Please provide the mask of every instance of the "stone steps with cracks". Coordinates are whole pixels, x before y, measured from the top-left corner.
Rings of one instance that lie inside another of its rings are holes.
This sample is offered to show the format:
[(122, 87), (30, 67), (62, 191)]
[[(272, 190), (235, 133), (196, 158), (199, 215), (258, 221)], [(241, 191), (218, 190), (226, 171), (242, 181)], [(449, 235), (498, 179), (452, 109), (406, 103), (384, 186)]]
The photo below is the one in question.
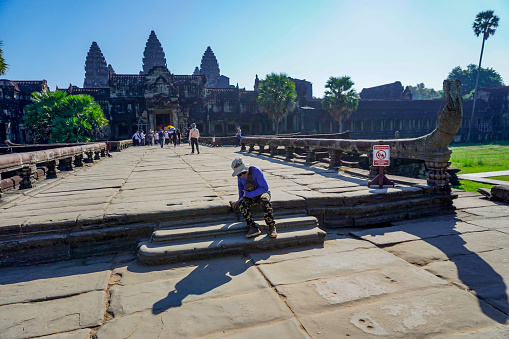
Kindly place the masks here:
[(318, 244), (323, 244), (326, 233), (317, 226), (305, 226), (301, 227), (294, 227), (278, 228), (278, 238), (270, 238), (265, 232), (253, 238), (246, 238), (245, 234), (246, 228), (243, 233), (224, 234), (219, 232), (214, 236), (208, 236), (190, 239), (182, 239), (164, 242), (154, 242), (148, 241), (140, 243), (138, 254), (138, 260), (142, 263), (150, 265), (155, 265), (199, 259), (203, 259), (217, 256), (239, 254), (248, 252), (307, 245), (315, 243)]

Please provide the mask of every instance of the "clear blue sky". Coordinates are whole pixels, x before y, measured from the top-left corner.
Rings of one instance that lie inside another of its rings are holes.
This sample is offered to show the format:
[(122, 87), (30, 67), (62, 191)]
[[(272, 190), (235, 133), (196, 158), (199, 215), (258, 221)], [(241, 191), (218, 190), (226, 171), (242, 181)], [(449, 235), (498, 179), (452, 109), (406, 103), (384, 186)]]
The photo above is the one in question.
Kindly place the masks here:
[(97, 42), (107, 61), (119, 74), (137, 74), (142, 68), (142, 56), (150, 31), (154, 29), (163, 46), (169, 70), (175, 74), (191, 74), (200, 61), (207, 46), (211, 46), (218, 60), (222, 74), (229, 77), (232, 84), (252, 90), (256, 73), (262, 79), (270, 72), (284, 72), (292, 77), (311, 80), (315, 97), (322, 97), (325, 83), (330, 76), (350, 75), (357, 90), (400, 80), (404, 86), (423, 82), (428, 87), (438, 89), (453, 67), (478, 63), (482, 39), (473, 33), (472, 24), (478, 12), (492, 9), (501, 19), (495, 35), (487, 40), (482, 67), (491, 67), (498, 71), (509, 86), (509, 0), (503, 0), (398, 0), (331, 1), (289, 0), (259, 0), (255, 1), (229, 0), (163, 0), (159, 1), (111, 0), (48, 0), (42, 1), (0, 0), (0, 40), (4, 40), (4, 56), (10, 68), (3, 78), (14, 80), (47, 80), (51, 90), (71, 84), (82, 87), (83, 83), (85, 58), (92, 42)]

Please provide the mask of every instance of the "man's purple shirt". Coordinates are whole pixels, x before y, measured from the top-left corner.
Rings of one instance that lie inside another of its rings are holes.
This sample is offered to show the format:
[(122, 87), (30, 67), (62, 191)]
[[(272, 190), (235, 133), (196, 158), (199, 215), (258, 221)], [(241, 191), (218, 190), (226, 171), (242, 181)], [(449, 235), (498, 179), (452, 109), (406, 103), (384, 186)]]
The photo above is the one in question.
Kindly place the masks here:
[[(249, 198), (253, 198), (267, 192), (270, 194), (270, 192), (268, 188), (268, 184), (265, 178), (261, 169), (255, 166), (251, 166), (251, 171), (253, 179), (257, 188), (253, 191), (246, 191), (245, 196)], [(245, 185), (248, 179), (246, 178), (238, 177), (239, 201), (244, 195)]]

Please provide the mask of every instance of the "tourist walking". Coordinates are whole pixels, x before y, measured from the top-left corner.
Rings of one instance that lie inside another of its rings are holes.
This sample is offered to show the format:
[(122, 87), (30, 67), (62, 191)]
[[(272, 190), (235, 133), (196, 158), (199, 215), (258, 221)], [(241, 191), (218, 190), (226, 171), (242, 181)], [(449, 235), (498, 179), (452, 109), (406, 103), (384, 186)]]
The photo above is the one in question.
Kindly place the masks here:
[(154, 136), (155, 144), (159, 144), (159, 133), (156, 131), (154, 134)]
[(159, 142), (162, 149), (164, 147), (165, 139), (165, 134), (162, 129), (161, 129), (158, 134), (159, 138)]
[(154, 134), (152, 130), (153, 129), (149, 129), (149, 131), (147, 135), (147, 139), (148, 145), (149, 145), (153, 146), (154, 144)]
[(181, 133), (179, 129), (177, 127), (176, 131), (177, 141), (177, 142), (179, 146), (181, 142)]
[(241, 133), (241, 129), (240, 126), (237, 126), (237, 130), (235, 135), (236, 137), (236, 147), (240, 146), (240, 142), (242, 137)]
[(232, 209), (239, 207), (241, 213), (246, 221), (248, 228), (247, 238), (258, 236), (261, 232), (257, 225), (253, 219), (250, 210), (251, 206), (257, 204), (261, 204), (264, 214), (264, 220), (268, 227), (268, 236), (275, 239), (277, 235), (272, 205), (270, 201), (271, 197), (267, 182), (261, 169), (245, 163), (242, 157), (234, 159), (231, 166), (233, 170), (232, 176), (237, 176), (238, 180), (238, 191), (239, 197), (238, 201), (230, 202)]
[(164, 141), (167, 146), (169, 143), (169, 132), (166, 130), (164, 133)]
[(140, 136), (139, 131), (136, 131), (133, 136), (132, 138), (133, 142), (133, 146), (138, 146), (140, 142)]
[(144, 131), (142, 131), (141, 130), (140, 135), (141, 146), (145, 146), (145, 142), (146, 143)]
[(189, 141), (191, 145), (192, 149), (192, 154), (194, 154), (194, 146), (196, 145), (197, 154), (199, 154), (199, 147), (198, 143), (200, 135), (199, 131), (196, 127), (196, 124), (194, 123), (191, 124), (191, 129), (189, 132)]

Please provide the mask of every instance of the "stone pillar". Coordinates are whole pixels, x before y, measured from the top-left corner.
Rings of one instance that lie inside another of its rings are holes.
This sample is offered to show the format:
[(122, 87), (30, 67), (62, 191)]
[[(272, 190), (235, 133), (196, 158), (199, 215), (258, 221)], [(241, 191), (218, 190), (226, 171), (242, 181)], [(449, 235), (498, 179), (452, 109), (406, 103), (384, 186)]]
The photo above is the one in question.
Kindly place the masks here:
[(49, 161), (45, 164), (48, 169), (47, 173), (46, 174), (46, 179), (58, 178), (57, 177), (56, 164), (56, 160), (51, 160), (53, 161)]
[(85, 158), (85, 163), (93, 163), (94, 161), (93, 156), (94, 158), (94, 152), (92, 151), (85, 151), (85, 152), (87, 156), (86, 160)]
[(105, 149), (101, 149), (100, 152), (100, 157), (106, 157), (106, 150)]
[(250, 153), (254, 151), (254, 144), (249, 144), (249, 148), (248, 153)]
[(246, 146), (245, 143), (242, 143), (241, 141), (241, 147), (240, 151), (243, 152), (247, 151), (246, 150)]
[(295, 147), (293, 146), (285, 146), (285, 150), (286, 156), (285, 160), (289, 160), (293, 158), (294, 157), (294, 153)]
[(443, 186), (449, 186), (449, 176), (451, 176), (447, 173), (447, 169), (451, 164), (451, 162), (442, 162), (426, 161), (425, 163), (428, 169), (427, 176), (427, 181), (428, 185)]
[(35, 180), (36, 166), (35, 164), (33, 165), (29, 165), (17, 171), (17, 173), (21, 178), (20, 184), (19, 185), (19, 189), (25, 189), (34, 187), (36, 179)]
[(316, 157), (315, 150), (314, 148), (310, 148), (308, 147), (305, 149), (306, 153), (306, 163), (311, 163), (315, 161), (316, 161)]
[(73, 166), (72, 161), (73, 163), (73, 158), (71, 157), (63, 159), (62, 158), (59, 162), (59, 167), (58, 167), (60, 171), (71, 171), (73, 170)]
[(84, 166), (83, 161), (83, 154), (79, 154), (75, 156), (74, 161), (73, 163), (75, 167), (82, 167)]
[(341, 157), (343, 152), (341, 150), (333, 149), (329, 149), (328, 151), (330, 159), (330, 162), (329, 167), (333, 168), (340, 167), (341, 165)]
[(269, 145), (270, 155), (270, 156), (274, 157), (273, 156), (277, 155), (277, 146), (273, 146)]
[(259, 147), (259, 153), (263, 153), (265, 148), (265, 145), (263, 144), (258, 145)]
[(101, 160), (100, 157), (101, 159), (100, 155), (100, 151), (98, 150), (99, 151), (94, 151), (94, 160)]

